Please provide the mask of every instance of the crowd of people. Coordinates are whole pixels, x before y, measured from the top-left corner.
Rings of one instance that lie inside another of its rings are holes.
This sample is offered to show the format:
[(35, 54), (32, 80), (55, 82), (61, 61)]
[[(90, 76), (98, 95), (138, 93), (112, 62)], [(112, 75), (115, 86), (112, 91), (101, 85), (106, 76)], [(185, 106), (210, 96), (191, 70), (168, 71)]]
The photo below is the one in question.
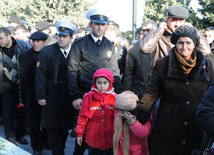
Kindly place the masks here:
[(55, 24), (50, 24), (46, 21), (41, 21), (36, 24), (34, 29), (29, 32), (27, 22), (22, 20), (16, 15), (11, 16), (7, 25), (0, 26), (0, 86), (2, 119), (4, 130), (5, 138), (16, 145), (29, 143), (25, 136), (29, 130), (31, 144), (33, 155), (41, 155), (43, 148), (50, 149), (53, 155), (64, 155), (65, 144), (68, 136), (68, 131), (72, 128), (72, 136), (76, 136), (73, 155), (83, 155), (87, 148), (89, 155), (149, 155), (186, 155), (202, 153), (208, 144), (213, 143), (212, 137), (214, 133), (212, 126), (214, 118), (213, 80), (214, 76), (214, 27), (210, 26), (204, 32), (204, 36), (196, 27), (185, 21), (189, 16), (189, 11), (181, 6), (170, 6), (167, 10), (168, 14), (166, 21), (159, 24), (152, 20), (145, 20), (142, 24), (140, 35), (140, 40), (131, 45), (128, 40), (121, 36), (119, 25), (115, 21), (110, 21), (108, 16), (99, 9), (92, 9), (87, 12), (86, 17), (90, 22), (87, 28), (80, 27), (71, 21), (60, 20)]

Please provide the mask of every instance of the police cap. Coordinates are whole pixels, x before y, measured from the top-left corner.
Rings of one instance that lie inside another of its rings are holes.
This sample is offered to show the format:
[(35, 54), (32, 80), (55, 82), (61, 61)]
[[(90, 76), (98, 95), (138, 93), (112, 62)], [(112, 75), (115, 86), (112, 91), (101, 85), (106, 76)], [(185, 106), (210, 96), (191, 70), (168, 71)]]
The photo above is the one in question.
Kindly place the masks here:
[(62, 21), (58, 21), (56, 24), (56, 27), (58, 31), (57, 34), (60, 35), (66, 36), (72, 34), (76, 34), (77, 32), (76, 26), (70, 22), (61, 20)]
[(189, 11), (185, 8), (181, 6), (172, 6), (168, 8), (168, 17), (171, 17), (181, 19), (185, 19), (189, 17)]
[(35, 40), (47, 40), (48, 36), (48, 35), (40, 31), (38, 31), (34, 32), (34, 33), (30, 35), (30, 39)]
[(102, 10), (96, 9), (92, 9), (88, 11), (86, 15), (87, 19), (88, 19), (92, 22), (94, 23), (107, 24), (108, 22), (108, 18), (106, 14), (106, 12), (105, 14)]

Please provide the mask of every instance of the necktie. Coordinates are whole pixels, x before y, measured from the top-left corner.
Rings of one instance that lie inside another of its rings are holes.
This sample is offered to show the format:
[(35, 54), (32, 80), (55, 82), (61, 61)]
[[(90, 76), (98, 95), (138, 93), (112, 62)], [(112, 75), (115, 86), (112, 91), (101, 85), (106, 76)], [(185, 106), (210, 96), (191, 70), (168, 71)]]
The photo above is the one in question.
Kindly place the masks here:
[(67, 52), (65, 50), (64, 53), (65, 57), (67, 54)]
[(96, 46), (100, 46), (99, 45), (101, 41), (99, 38), (96, 42)]

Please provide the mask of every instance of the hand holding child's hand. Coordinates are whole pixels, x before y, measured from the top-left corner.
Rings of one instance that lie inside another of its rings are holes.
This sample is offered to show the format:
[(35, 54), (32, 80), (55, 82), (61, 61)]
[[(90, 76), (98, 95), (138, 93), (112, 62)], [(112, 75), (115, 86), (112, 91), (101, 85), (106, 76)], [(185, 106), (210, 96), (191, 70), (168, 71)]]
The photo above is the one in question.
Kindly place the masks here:
[(124, 113), (124, 115), (127, 121), (130, 126), (134, 125), (134, 124), (136, 121), (136, 117), (129, 112), (125, 112), (127, 113)]
[(81, 147), (83, 137), (77, 137), (77, 141), (78, 145), (80, 145)]
[(74, 99), (73, 103), (72, 103), (74, 108), (78, 110), (80, 110), (82, 102), (82, 99), (80, 98), (75, 100)]

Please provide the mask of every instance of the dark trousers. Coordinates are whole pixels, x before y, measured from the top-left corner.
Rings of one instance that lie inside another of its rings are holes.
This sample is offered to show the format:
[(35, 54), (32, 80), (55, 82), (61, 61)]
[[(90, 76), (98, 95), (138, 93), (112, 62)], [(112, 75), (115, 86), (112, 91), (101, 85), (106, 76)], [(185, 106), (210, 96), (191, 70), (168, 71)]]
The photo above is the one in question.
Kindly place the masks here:
[(49, 142), (51, 150), (52, 150), (53, 155), (64, 155), (65, 144), (68, 136), (68, 130), (55, 130), (47, 129)]
[(100, 149), (90, 147), (89, 145), (88, 147), (88, 151), (89, 155), (113, 155), (113, 149), (100, 150)]
[(4, 131), (6, 138), (14, 138), (24, 136), (26, 133), (27, 127), (27, 123), (26, 112), (25, 107), (17, 108), (17, 105), (19, 101), (19, 96), (16, 84), (10, 83), (3, 83), (2, 101), (3, 107), (3, 119)]
[(42, 150), (43, 143), (42, 140), (42, 132), (40, 127), (41, 119), (41, 107), (40, 109), (36, 109), (28, 108), (28, 114), (29, 122), (30, 134), (31, 146), (33, 149), (34, 150)]

